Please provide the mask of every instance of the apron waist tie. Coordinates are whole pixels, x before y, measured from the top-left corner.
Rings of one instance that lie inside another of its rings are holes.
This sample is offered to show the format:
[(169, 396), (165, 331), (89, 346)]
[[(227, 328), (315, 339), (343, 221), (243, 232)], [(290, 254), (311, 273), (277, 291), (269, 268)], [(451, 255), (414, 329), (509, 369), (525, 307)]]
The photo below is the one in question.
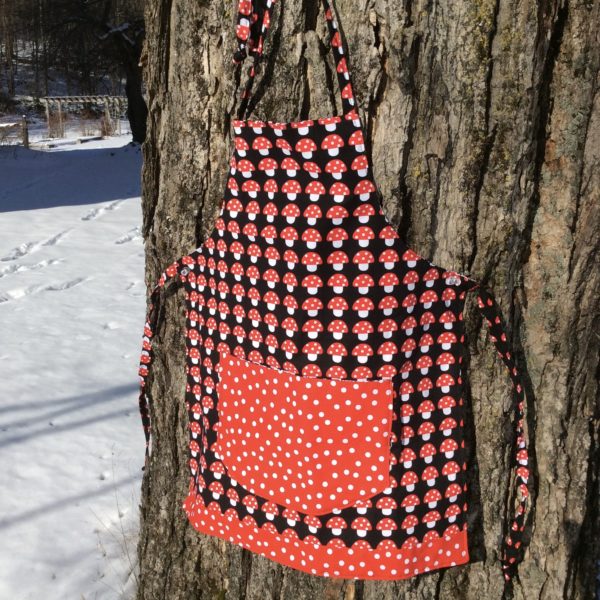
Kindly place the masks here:
[(501, 549), (501, 560), (504, 577), (506, 581), (511, 580), (516, 573), (518, 564), (522, 559), (521, 550), (526, 510), (529, 493), (527, 484), (529, 476), (527, 445), (523, 429), (525, 397), (520, 375), (517, 369), (505, 331), (502, 314), (490, 290), (478, 285), (471, 289), (477, 291), (477, 305), (487, 324), (490, 336), (500, 357), (508, 369), (516, 395), (516, 400), (514, 404), (515, 422), (515, 437), (511, 451), (510, 469), (515, 469), (516, 479), (515, 483), (516, 493), (519, 502), (516, 508), (507, 534), (503, 539)]
[(138, 371), (139, 379), (139, 409), (145, 437), (145, 457), (143, 471), (149, 462), (149, 451), (151, 430), (150, 415), (150, 397), (147, 383), (150, 373), (153, 358), (152, 345), (153, 338), (156, 333), (160, 308), (160, 300), (161, 292), (167, 283), (178, 274), (184, 278), (184, 271), (178, 262), (173, 262), (161, 275), (150, 295), (143, 332), (142, 347)]

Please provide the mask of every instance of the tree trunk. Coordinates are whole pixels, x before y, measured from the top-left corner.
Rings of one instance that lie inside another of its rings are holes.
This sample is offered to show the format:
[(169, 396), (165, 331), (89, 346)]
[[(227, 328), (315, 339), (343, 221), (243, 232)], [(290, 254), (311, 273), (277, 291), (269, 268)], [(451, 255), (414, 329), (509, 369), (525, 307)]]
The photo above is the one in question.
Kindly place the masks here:
[[(508, 379), (471, 301), (465, 312), (470, 353), (470, 465), (470, 564), (394, 582), (325, 579), (290, 569), (222, 540), (194, 532), (180, 507), (187, 492), (187, 415), (183, 400), (184, 384), (183, 291), (176, 292), (166, 302), (164, 323), (155, 339), (153, 431), (157, 444), (143, 481), (139, 600), (244, 599), (448, 599), (487, 598), (593, 599), (600, 545), (599, 476), (600, 462), (600, 410), (598, 403), (600, 278), (597, 267), (600, 190), (599, 3), (551, 0), (545, 3), (500, 0), (412, 2), (408, 0), (335, 1), (340, 28), (347, 42), (355, 93), (369, 137), (375, 180), (383, 194), (385, 211), (412, 248), (422, 256), (491, 285), (504, 312), (530, 400), (525, 409), (533, 489), (525, 531), (528, 547), (515, 584), (505, 591), (498, 559), (501, 520), (509, 509), (506, 499), (510, 472), (508, 438), (512, 399)], [(144, 145), (143, 199), (148, 285), (174, 260), (196, 248), (213, 228), (226, 178), (230, 153), (229, 128), (240, 83), (234, 81), (231, 57), (235, 48), (235, 1), (159, 0), (146, 4), (147, 60), (145, 73), (149, 102), (147, 139)], [(321, 2), (278, 1), (265, 46), (265, 65), (254, 86), (259, 102), (249, 115), (280, 122), (335, 114), (335, 82)]]
[(139, 57), (137, 56), (130, 60), (129, 57), (123, 61), (126, 77), (125, 91), (128, 100), (127, 113), (127, 117), (131, 127), (133, 141), (141, 144), (145, 141), (147, 120), (147, 108), (142, 91), (142, 77), (141, 70), (137, 63)]
[(2, 44), (4, 47), (4, 67), (8, 96), (12, 98), (15, 94), (15, 77), (16, 73), (15, 56), (15, 7), (13, 3), (7, 0), (3, 0), (0, 4), (0, 24), (2, 27)]

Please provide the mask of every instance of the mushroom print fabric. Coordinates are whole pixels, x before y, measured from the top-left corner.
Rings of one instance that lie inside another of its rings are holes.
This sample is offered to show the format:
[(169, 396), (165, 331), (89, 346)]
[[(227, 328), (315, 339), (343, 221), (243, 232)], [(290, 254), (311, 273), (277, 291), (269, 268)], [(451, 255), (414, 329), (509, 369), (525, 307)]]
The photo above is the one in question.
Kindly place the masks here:
[(240, 0), (237, 33), (239, 45), (233, 61), (241, 65), (247, 55), (254, 57), (237, 118), (233, 122), (234, 140), (220, 211), (211, 235), (196, 249), (170, 264), (151, 294), (140, 367), (140, 407), (149, 459), (150, 409), (147, 381), (163, 288), (172, 281), (184, 287), (186, 302), (186, 403), (189, 419), (189, 491), (183, 507), (191, 525), (201, 533), (216, 536), (292, 568), (325, 577), (395, 580), (468, 562), (465, 409), (462, 366), (465, 353), (463, 311), (467, 293), (476, 289), (478, 305), (502, 360), (506, 364), (516, 391), (513, 460), (519, 504), (503, 538), (500, 556), (504, 579), (511, 580), (521, 559), (528, 476), (527, 452), (523, 429), (523, 390), (492, 293), (467, 276), (435, 265), (406, 246), (384, 214), (365, 146), (364, 130), (356, 108), (344, 47), (329, 0), (324, 3), (344, 114), (292, 123), (243, 119), (274, 2)]

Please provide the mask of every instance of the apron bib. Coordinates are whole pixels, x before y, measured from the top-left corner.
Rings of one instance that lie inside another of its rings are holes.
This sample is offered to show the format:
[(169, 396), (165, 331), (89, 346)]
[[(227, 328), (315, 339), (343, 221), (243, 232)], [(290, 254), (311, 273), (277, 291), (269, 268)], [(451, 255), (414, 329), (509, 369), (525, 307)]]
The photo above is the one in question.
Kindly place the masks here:
[(324, 577), (394, 580), (469, 562), (467, 531), (465, 416), (462, 364), (465, 355), (463, 309), (467, 293), (476, 291), (478, 304), (500, 356), (508, 368), (515, 390), (515, 438), (512, 455), (519, 503), (502, 543), (501, 562), (505, 580), (511, 579), (519, 562), (528, 490), (528, 459), (523, 427), (524, 392), (502, 324), (502, 318), (491, 292), (469, 277), (432, 263), (407, 247), (385, 215), (365, 147), (365, 132), (356, 107), (345, 51), (330, 0), (323, 0), (344, 114), (287, 123), (243, 119), (273, 10), (273, 0), (240, 0), (237, 31), (239, 47), (233, 59), (239, 66), (249, 53), (254, 59), (233, 128), (234, 145), (220, 211), (211, 235), (199, 247), (172, 263), (162, 274), (151, 295), (140, 364), (140, 409), (149, 457), (150, 424), (148, 379), (161, 290), (174, 280), (186, 291), (186, 403), (189, 419), (189, 492), (182, 508), (196, 531), (229, 541), (286, 566)]

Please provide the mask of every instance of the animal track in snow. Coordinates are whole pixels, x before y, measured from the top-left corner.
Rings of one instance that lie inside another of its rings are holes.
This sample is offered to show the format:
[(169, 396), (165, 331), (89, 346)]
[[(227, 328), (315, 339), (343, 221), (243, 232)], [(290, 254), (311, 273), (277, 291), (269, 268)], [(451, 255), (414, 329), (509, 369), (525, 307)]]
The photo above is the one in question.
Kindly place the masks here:
[(16, 300), (28, 296), (35, 293), (43, 288), (43, 286), (31, 286), (24, 288), (17, 288), (0, 293), (0, 303), (9, 302), (7, 301)]
[(89, 279), (85, 277), (81, 277), (72, 280), (57, 284), (50, 285), (43, 288), (44, 291), (61, 291), (72, 288)]
[(81, 220), (86, 221), (93, 220), (97, 218), (103, 214), (107, 211), (111, 211), (117, 209), (122, 202), (121, 200), (116, 200), (107, 205), (92, 209), (85, 215), (81, 217)]
[(119, 238), (115, 240), (115, 244), (122, 244), (130, 242), (135, 240), (141, 238), (141, 234), (140, 227), (136, 226), (124, 235)]
[(15, 288), (4, 292), (0, 292), (0, 303), (16, 300), (45, 291), (63, 291), (74, 287), (90, 279), (89, 277), (81, 277), (63, 282), (49, 285), (38, 285), (21, 288)]
[(134, 280), (127, 285), (126, 290), (128, 292), (130, 292), (131, 296), (136, 297), (145, 296), (145, 287), (142, 281), (138, 280)]
[(45, 246), (54, 246), (71, 230), (65, 230), (47, 239), (34, 242), (25, 242), (12, 250), (11, 252), (0, 259), (1, 262), (6, 262), (18, 259), (33, 253)]
[(65, 230), (46, 240), (40, 245), (44, 246), (52, 246), (57, 244), (70, 230)]
[(16, 263), (0, 269), (0, 279), (7, 276), (12, 274), (36, 270), (63, 262), (64, 259), (53, 259), (49, 260), (43, 260), (38, 263), (30, 265)]
[(26, 242), (15, 248), (7, 255), (0, 260), (4, 262), (12, 260), (28, 255), (34, 249), (39, 246), (39, 242)]
[(19, 289), (11, 290), (0, 293), (0, 303), (4, 303), (14, 299), (16, 299), (26, 295), (26, 291)]

